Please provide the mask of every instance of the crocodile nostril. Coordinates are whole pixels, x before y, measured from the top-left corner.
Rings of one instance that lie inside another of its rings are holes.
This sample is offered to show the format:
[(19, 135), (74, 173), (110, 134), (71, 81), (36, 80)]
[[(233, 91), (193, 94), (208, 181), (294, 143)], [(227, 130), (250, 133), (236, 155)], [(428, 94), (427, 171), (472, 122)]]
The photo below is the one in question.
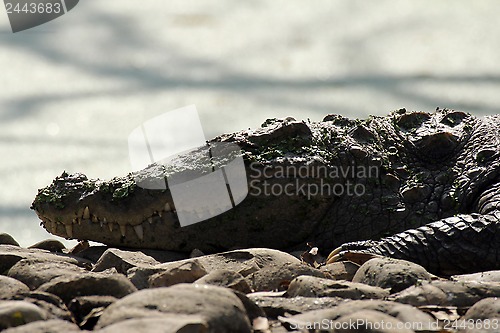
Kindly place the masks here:
[(447, 156), (454, 150), (458, 143), (458, 139), (454, 134), (447, 132), (440, 132), (424, 136), (415, 142), (415, 145), (422, 154), (426, 157), (434, 158), (439, 159)]

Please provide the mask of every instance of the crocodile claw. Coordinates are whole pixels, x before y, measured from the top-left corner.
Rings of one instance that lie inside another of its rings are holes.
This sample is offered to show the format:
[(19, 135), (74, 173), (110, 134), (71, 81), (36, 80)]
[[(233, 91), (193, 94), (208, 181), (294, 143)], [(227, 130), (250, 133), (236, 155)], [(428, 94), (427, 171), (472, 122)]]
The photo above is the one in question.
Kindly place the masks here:
[(335, 255), (326, 261), (326, 264), (329, 264), (341, 261), (350, 261), (355, 263), (359, 265), (363, 264), (369, 260), (378, 257), (382, 257), (382, 256), (375, 254), (371, 253), (357, 252), (346, 251)]
[(375, 257), (380, 257), (380, 255), (375, 252), (375, 247), (379, 243), (375, 241), (359, 241), (357, 242), (353, 242), (347, 243), (333, 250), (327, 257), (326, 264), (329, 264), (340, 261), (350, 261), (354, 262), (358, 264), (362, 264), (367, 261)]
[(343, 257), (343, 255), (337, 254), (333, 254), (334, 250), (328, 257), (325, 263), (326, 264), (330, 264), (335, 262), (342, 261)]
[(327, 264), (342, 260), (339, 254), (343, 251), (344, 251), (342, 246), (341, 246), (331, 251), (326, 260), (326, 264)]

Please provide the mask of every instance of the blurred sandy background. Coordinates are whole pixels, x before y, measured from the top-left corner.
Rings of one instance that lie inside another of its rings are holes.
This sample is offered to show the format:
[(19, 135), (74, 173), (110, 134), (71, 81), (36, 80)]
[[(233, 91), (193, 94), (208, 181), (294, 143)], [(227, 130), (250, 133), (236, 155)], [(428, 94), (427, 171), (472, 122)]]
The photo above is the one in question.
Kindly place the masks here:
[(343, 1), (319, 0), (312, 3), (296, 0), (279, 1), (181, 0), (169, 2), (120, 0), (108, 1), (82, 0), (72, 11), (54, 21), (33, 29), (12, 34), (5, 9), (0, 7), (0, 231), (11, 233), (24, 247), (49, 236), (38, 224), (37, 216), (28, 208), (38, 188), (48, 185), (62, 171), (83, 172), (91, 177), (108, 178), (130, 172), (127, 150), (127, 137), (131, 130), (147, 119), (189, 104), (196, 104), (207, 136), (260, 125), (266, 118), (292, 116), (301, 119), (321, 120), (326, 113), (337, 113), (352, 117), (364, 117), (369, 114), (383, 115), (394, 109), (434, 110), (438, 106), (459, 109), (479, 115), (496, 113), (500, 104), (500, 28), (498, 22), (500, 3), (495, 1)]

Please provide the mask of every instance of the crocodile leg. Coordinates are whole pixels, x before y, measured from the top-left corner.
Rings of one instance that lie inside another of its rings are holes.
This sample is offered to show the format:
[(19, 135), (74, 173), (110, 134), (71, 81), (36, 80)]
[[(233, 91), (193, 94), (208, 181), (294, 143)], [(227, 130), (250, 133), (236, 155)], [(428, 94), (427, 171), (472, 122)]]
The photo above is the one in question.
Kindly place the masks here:
[(482, 215), (478, 214), (459, 215), (441, 220), (416, 229), (409, 230), (384, 238), (379, 241), (367, 241), (347, 243), (332, 252), (328, 259), (328, 263), (344, 259), (348, 259), (350, 255), (357, 253), (379, 255), (412, 261), (425, 267), (431, 272), (436, 274), (449, 275), (475, 271), (482, 271), (496, 269), (500, 266), (500, 252), (498, 246), (500, 242), (500, 212), (497, 211), (491, 214)]

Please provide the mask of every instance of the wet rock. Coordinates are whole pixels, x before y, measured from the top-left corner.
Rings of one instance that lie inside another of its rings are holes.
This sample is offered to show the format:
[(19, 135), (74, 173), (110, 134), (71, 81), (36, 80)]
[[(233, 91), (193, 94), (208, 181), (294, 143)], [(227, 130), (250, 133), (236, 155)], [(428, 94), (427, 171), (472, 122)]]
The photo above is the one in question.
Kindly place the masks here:
[(41, 261), (65, 262), (83, 267), (90, 266), (91, 262), (85, 259), (65, 254), (61, 254), (51, 253), (45, 250), (35, 249), (27, 249), (11, 245), (0, 245), (0, 273), (6, 272), (8, 270), (19, 261), (23, 259), (27, 259)]
[(112, 296), (120, 298), (138, 290), (135, 287), (126, 277), (121, 274), (110, 274), (90, 272), (86, 272), (78, 275), (70, 276), (61, 276), (40, 286), (37, 290), (51, 293), (58, 296), (67, 304), (74, 298), (80, 296), (101, 295)]
[(74, 276), (86, 272), (84, 268), (78, 266), (64, 261), (59, 262), (55, 261), (41, 261), (29, 259), (24, 259), (19, 261), (13, 266), (9, 270), (7, 275), (26, 284), (32, 291), (45, 283), (46, 283), (60, 276), (67, 276), (65, 277)]
[(116, 268), (119, 273), (126, 274), (130, 268), (139, 266), (144, 267), (148, 267), (153, 266), (160, 263), (151, 257), (146, 255), (140, 251), (125, 251), (114, 248), (110, 248), (105, 251), (98, 260), (94, 267), (93, 267), (92, 271), (96, 272), (100, 272), (112, 267)]
[(283, 266), (281, 265), (289, 264), (300, 263), (300, 260), (289, 254), (278, 250), (259, 248), (253, 248), (255, 249), (250, 249), (230, 251), (196, 258), (196, 260), (199, 260), (208, 271), (210, 271), (221, 268), (237, 272), (245, 276), (257, 271), (262, 268), (272, 265)]
[(341, 262), (337, 262), (325, 265), (320, 268), (320, 271), (326, 273), (329, 278), (337, 280), (343, 280), (352, 281), (352, 279), (361, 265), (348, 261), (343, 261)]
[(233, 291), (234, 294), (239, 298), (243, 305), (245, 309), (247, 316), (252, 324), (254, 320), (258, 320), (260, 318), (265, 318), (266, 316), (264, 311), (254, 302), (243, 293), (238, 291)]
[(46, 311), (50, 316), (50, 318), (56, 318), (65, 320), (72, 321), (73, 319), (72, 315), (64, 303), (60, 298), (55, 295), (49, 293), (34, 291), (31, 291), (19, 294), (12, 297), (11, 300), (16, 300), (28, 302), (33, 304)]
[(425, 282), (420, 285), (410, 287), (398, 293), (391, 295), (388, 299), (402, 303), (410, 304), (415, 306), (432, 305), (466, 307), (471, 306), (475, 303), (484, 298), (491, 297), (500, 297), (500, 283), (494, 283), (480, 282), (470, 281), (462, 282), (442, 280)]
[(22, 301), (0, 301), (0, 330), (5, 329), (10, 327), (14, 327), (26, 324), (32, 322), (41, 320), (45, 320), (49, 318), (49, 314), (44, 310), (35, 305), (28, 302)]
[(28, 247), (28, 248), (37, 249), (41, 249), (56, 253), (63, 253), (63, 251), (67, 249), (66, 248), (60, 241), (52, 239), (48, 239), (39, 242)]
[(139, 267), (131, 268), (127, 273), (127, 277), (134, 285), (138, 290), (150, 288), (150, 278), (155, 274), (162, 273), (160, 272), (165, 271), (157, 266), (149, 268), (143, 267)]
[(435, 320), (429, 315), (409, 305), (401, 304), (393, 302), (377, 300), (355, 300), (343, 302), (336, 306), (321, 310), (312, 311), (286, 318), (279, 318), (283, 323), (299, 325), (304, 325), (307, 323), (312, 323), (326, 321), (338, 321), (345, 317), (357, 312), (373, 311), (387, 315), (404, 323), (409, 323), (415, 327), (429, 328)]
[[(486, 298), (479, 301), (472, 306), (466, 313), (463, 318), (465, 321), (472, 320), (476, 321), (480, 320), (483, 321), (487, 319), (493, 319), (495, 318), (500, 319), (500, 299), (498, 298)], [(500, 320), (498, 322), (500, 326)]]
[(162, 317), (154, 318), (140, 318), (121, 321), (98, 330), (93, 331), (97, 333), (114, 333), (118, 332), (123, 333), (152, 332), (171, 333), (196, 333), (217, 332), (219, 331), (210, 330), (209, 324), (201, 316), (191, 315), (163, 315)]
[[(145, 288), (149, 286), (148, 280), (151, 275), (177, 267), (182, 264), (195, 261), (202, 265), (207, 272), (220, 269), (236, 272), (247, 278), (247, 281), (254, 290), (270, 290), (278, 288), (284, 282), (288, 282), (297, 272), (294, 267), (298, 265), (307, 266), (301, 263), (300, 260), (289, 254), (277, 250), (256, 248), (250, 249), (230, 251), (222, 253), (187, 259), (175, 262), (161, 264), (150, 268), (144, 267), (131, 268), (127, 274), (128, 278), (140, 289)], [(281, 273), (277, 274), (278, 270), (289, 266), (293, 267)], [(259, 271), (263, 270), (262, 274), (251, 274)], [(304, 269), (310, 271), (309, 267)]]
[(109, 248), (106, 246), (91, 246), (91, 247), (82, 250), (82, 251), (78, 252), (78, 257), (91, 261), (92, 263), (96, 263), (103, 254)]
[(201, 263), (200, 264), (197, 260), (193, 260), (188, 262), (184, 262), (177, 266), (174, 266), (156, 274), (152, 275), (149, 279), (149, 286), (153, 288), (158, 287), (166, 287), (181, 283), (191, 283), (202, 277), (207, 274), (207, 272)]
[[(351, 314), (345, 315), (338, 319), (335, 324), (332, 325), (334, 329), (328, 331), (339, 333), (359, 332), (374, 333), (414, 333), (415, 331), (404, 327), (404, 323), (397, 319), (381, 312), (370, 310), (363, 310)], [(334, 328), (336, 327), (341, 327), (338, 329)]]
[[(90, 319), (89, 315), (94, 309), (94, 314), (98, 310), (103, 310), (113, 303), (118, 299), (112, 296), (80, 296), (82, 297), (77, 297), (71, 300), (68, 306), (68, 308), (73, 314), (76, 320), (80, 325), (86, 318), (87, 323)], [(86, 329), (92, 329), (95, 324), (96, 324), (99, 317), (94, 317), (95, 319), (93, 325), (87, 324)]]
[(191, 257), (189, 254), (183, 252), (179, 252), (162, 250), (142, 249), (141, 252), (142, 252), (146, 255), (153, 258), (157, 261), (161, 263), (165, 263), (177, 261), (187, 259)]
[(53, 319), (45, 321), (37, 321), (5, 330), (4, 333), (39, 333), (58, 332), (73, 333), (82, 332), (79, 327), (75, 324), (68, 321), (57, 319)]
[(18, 242), (9, 234), (5, 233), (0, 233), (0, 244), (7, 245), (20, 246)]
[(365, 299), (363, 298), (380, 299), (389, 295), (388, 291), (381, 288), (353, 282), (338, 280), (333, 280), (309, 276), (300, 276), (291, 282), (285, 296), (292, 297), (300, 296), (307, 297), (339, 297), (353, 299)]
[(290, 282), (295, 278), (299, 276), (306, 276), (304, 275), (327, 278), (327, 274), (317, 269), (303, 263), (291, 263), (269, 262), (265, 266), (250, 274), (246, 277), (252, 289), (258, 291), (285, 290)]
[(253, 292), (246, 280), (241, 274), (234, 272), (226, 270), (215, 270), (202, 277), (195, 281), (195, 283), (200, 284), (206, 284), (224, 287), (239, 291), (245, 294)]
[(456, 281), (460, 281), (464, 282), (466, 281), (487, 282), (500, 282), (500, 270), (495, 270), (497, 271), (489, 271), (471, 274), (456, 275), (452, 276), (451, 275), (451, 280)]
[(29, 290), (28, 286), (21, 282), (13, 278), (1, 275), (0, 276), (0, 299), (9, 299), (13, 296), (20, 293), (24, 292), (28, 292)]
[(266, 315), (271, 318), (277, 318), (286, 314), (286, 313), (294, 315), (314, 310), (330, 308), (339, 304), (345, 301), (343, 298), (337, 297), (323, 297), (319, 298), (303, 297), (300, 296), (287, 298), (283, 296), (284, 292), (258, 292), (246, 295), (261, 308), (265, 311)]
[(353, 282), (357, 282), (379, 287), (386, 289), (390, 289), (390, 293), (398, 292), (416, 284), (419, 281), (431, 281), (431, 275), (420, 265), (407, 261), (384, 257), (382, 258), (376, 258), (369, 260), (360, 267), (352, 279)]
[(189, 284), (178, 284), (171, 287), (164, 287), (139, 291), (120, 300), (109, 306), (103, 313), (97, 324), (96, 329), (103, 328), (127, 319), (135, 319), (146, 318), (150, 319), (161, 317), (167, 314), (175, 314), (179, 318), (183, 315), (193, 315), (203, 320), (210, 327), (209, 332), (216, 332), (220, 333), (229, 332), (251, 332), (251, 327), (244, 306), (238, 297), (231, 291), (225, 288), (207, 285)]
[[(110, 249), (119, 250), (114, 252), (117, 256), (124, 254), (129, 258), (129, 254), (133, 256), (135, 254), (141, 253), (147, 257), (153, 258), (155, 260), (159, 263), (163, 263), (176, 261), (186, 259), (190, 257), (185, 253), (180, 252), (157, 250), (147, 249), (135, 250), (127, 249), (122, 249), (110, 248), (106, 246), (92, 246), (86, 249), (85, 249), (78, 253), (78, 256), (89, 260), (95, 263), (99, 260), (106, 251)], [(123, 261), (127, 261), (127, 259), (123, 257)]]
[(81, 252), (84, 250), (88, 249), (90, 246), (89, 242), (86, 240), (82, 240), (84, 241), (80, 241), (74, 246), (70, 249), (69, 248), (68, 253), (76, 256)]
[(355, 311), (366, 310), (372, 310), (382, 312), (391, 316), (405, 323), (419, 323), (426, 328), (433, 323), (434, 319), (428, 314), (412, 306), (388, 301), (376, 300), (357, 300), (339, 304), (336, 308), (334, 308), (338, 315), (343, 316)]

